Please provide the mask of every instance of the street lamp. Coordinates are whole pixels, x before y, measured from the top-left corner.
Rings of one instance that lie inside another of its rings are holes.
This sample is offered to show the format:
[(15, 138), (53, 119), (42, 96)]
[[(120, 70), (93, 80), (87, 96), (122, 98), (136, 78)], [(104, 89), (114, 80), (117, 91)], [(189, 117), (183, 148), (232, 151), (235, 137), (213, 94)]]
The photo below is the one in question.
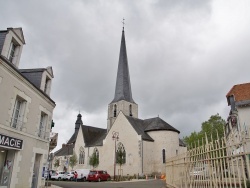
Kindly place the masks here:
[(114, 162), (114, 179), (115, 181), (115, 177), (116, 165), (116, 141), (120, 140), (119, 139), (119, 132), (117, 132), (113, 131), (112, 134), (113, 135), (112, 138), (115, 142), (115, 149)]

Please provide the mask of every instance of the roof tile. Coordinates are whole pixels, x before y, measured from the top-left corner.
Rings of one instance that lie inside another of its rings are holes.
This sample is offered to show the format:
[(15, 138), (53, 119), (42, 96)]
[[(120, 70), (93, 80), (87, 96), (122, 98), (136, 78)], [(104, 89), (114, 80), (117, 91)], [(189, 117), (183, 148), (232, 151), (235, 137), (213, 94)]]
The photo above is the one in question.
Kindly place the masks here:
[(227, 94), (226, 96), (228, 99), (228, 97), (233, 95), (235, 100), (235, 102), (243, 101), (248, 100), (250, 100), (250, 83), (246, 83), (242, 84), (234, 85), (231, 89)]

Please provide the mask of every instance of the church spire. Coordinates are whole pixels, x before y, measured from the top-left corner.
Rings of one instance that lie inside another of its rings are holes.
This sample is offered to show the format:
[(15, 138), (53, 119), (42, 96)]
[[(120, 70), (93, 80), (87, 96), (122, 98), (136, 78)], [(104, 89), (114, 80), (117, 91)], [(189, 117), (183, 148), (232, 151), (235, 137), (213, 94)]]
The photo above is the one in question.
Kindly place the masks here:
[(123, 26), (121, 42), (119, 59), (117, 75), (116, 83), (115, 94), (114, 98), (112, 102), (117, 102), (121, 100), (124, 100), (133, 103), (135, 103), (132, 97), (132, 93), (131, 88), (129, 70), (127, 56), (125, 39), (124, 28), (124, 24)]

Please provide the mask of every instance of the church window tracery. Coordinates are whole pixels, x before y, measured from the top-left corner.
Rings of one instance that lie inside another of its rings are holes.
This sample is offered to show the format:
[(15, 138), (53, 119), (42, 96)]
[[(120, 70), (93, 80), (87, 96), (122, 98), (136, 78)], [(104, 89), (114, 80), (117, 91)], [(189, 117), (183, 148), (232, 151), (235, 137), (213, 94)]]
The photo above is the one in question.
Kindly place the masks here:
[(124, 146), (120, 141), (117, 146), (116, 155), (116, 163), (121, 164), (125, 164), (126, 162), (126, 151)]
[(85, 157), (85, 153), (83, 147), (81, 147), (79, 151), (79, 164), (84, 164)]
[(166, 162), (165, 149), (162, 150), (162, 155), (163, 163), (167, 163)]

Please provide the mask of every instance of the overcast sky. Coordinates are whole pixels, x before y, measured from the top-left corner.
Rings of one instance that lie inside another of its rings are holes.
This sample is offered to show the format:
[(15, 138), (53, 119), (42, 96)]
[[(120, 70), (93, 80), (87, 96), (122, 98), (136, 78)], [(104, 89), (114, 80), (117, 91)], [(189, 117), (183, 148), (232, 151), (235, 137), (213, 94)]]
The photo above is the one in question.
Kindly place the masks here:
[(84, 125), (106, 128), (108, 104), (113, 100), (114, 96), (122, 29), (122, 19), (125, 18), (125, 34), (133, 98), (139, 107), (139, 118), (144, 119), (159, 116), (181, 132), (180, 137), (187, 136), (193, 131), (200, 131), (202, 122), (208, 120), (210, 116), (219, 113), (225, 120), (230, 110), (227, 104), (226, 95), (233, 85), (250, 82), (250, 0), (216, 0), (212, 1), (204, 0), (145, 0), (141, 1), (125, 0), (85, 0), (45, 0), (41, 1), (33, 0), (23, 0), (9, 1), (0, 0), (0, 29), (4, 30), (8, 27), (22, 27), (26, 43), (21, 57), (20, 68), (37, 68), (53, 66), (54, 76), (51, 97), (56, 103), (53, 116), (55, 124), (53, 132), (59, 132), (58, 146), (55, 151), (73, 135), (76, 117), (80, 110)]

